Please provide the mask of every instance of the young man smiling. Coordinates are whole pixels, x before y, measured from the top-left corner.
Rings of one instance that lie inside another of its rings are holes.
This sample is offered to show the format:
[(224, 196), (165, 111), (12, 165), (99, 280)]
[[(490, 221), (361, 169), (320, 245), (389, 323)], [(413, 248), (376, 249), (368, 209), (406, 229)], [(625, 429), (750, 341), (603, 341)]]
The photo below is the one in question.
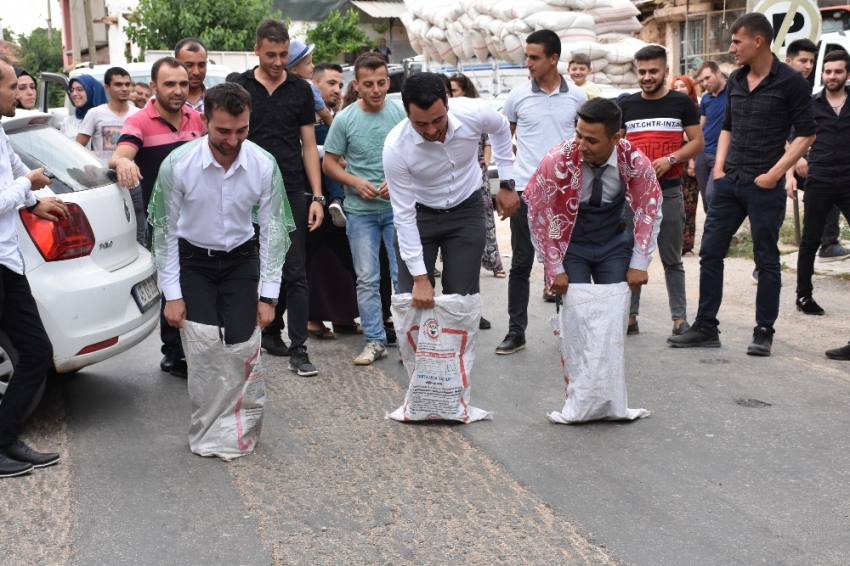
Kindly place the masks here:
[[(289, 357), (289, 369), (304, 377), (315, 376), (319, 372), (309, 360), (306, 343), (307, 337), (309, 296), (306, 272), (306, 231), (317, 229), (323, 221), (325, 200), (322, 194), (320, 160), (315, 138), (313, 93), (309, 84), (286, 69), (289, 56), (290, 40), (287, 28), (280, 20), (267, 19), (258, 24), (254, 52), (259, 58), (259, 65), (235, 77), (232, 81), (246, 88), (252, 99), (252, 111), (248, 138), (274, 156), (282, 174), (287, 195), (296, 225), (284, 267), (283, 280), (274, 320), (264, 329), (262, 343), (265, 350), (272, 355)], [(284, 310), (288, 313), (290, 346), (285, 345), (281, 337)]]
[(118, 67), (111, 67), (104, 75), (104, 86), (110, 99), (108, 103), (92, 109), (88, 112), (80, 128), (76, 142), (87, 148), (91, 142), (93, 153), (107, 164), (116, 150), (124, 123), (131, 116), (140, 111), (129, 103), (131, 78), (125, 69)]
[[(684, 208), (682, 189), (683, 165), (703, 151), (704, 144), (698, 109), (690, 97), (667, 87), (668, 68), (666, 48), (651, 44), (641, 49), (635, 54), (641, 91), (622, 100), (620, 104), (623, 114), (623, 136), (650, 159), (663, 192), (662, 219), (658, 241), (659, 254), (663, 265), (674, 336), (687, 330), (686, 311), (685, 275), (682, 259)], [(636, 289), (632, 295), (628, 334), (639, 333), (637, 318), (639, 313), (640, 289)], [(627, 215), (629, 227), (633, 228), (632, 215)], [(683, 145), (683, 136), (687, 137), (688, 143)]]
[[(360, 100), (350, 105), (336, 116), (325, 140), (323, 168), (328, 176), (345, 186), (346, 196), (344, 203), (348, 236), (357, 278), (357, 301), (366, 345), (363, 351), (353, 362), (357, 365), (368, 365), (387, 356), (386, 348), (387, 340), (381, 303), (379, 250), (382, 244), (387, 252), (393, 286), (398, 290), (398, 273), (396, 256), (393, 246), (395, 236), (393, 209), (389, 199), (389, 190), (382, 160), (384, 144), (390, 131), (405, 118), (404, 112), (395, 103), (387, 103), (386, 96), (390, 83), (386, 61), (375, 52), (359, 55), (354, 66), (354, 86), (360, 95)], [(348, 163), (347, 172), (340, 163), (343, 155)]]
[(208, 53), (205, 44), (196, 38), (183, 38), (174, 47), (174, 57), (183, 62), (186, 67), (189, 77), (189, 87), (186, 105), (190, 108), (200, 113), (204, 112), (204, 100), (206, 89), (204, 82), (206, 77)]

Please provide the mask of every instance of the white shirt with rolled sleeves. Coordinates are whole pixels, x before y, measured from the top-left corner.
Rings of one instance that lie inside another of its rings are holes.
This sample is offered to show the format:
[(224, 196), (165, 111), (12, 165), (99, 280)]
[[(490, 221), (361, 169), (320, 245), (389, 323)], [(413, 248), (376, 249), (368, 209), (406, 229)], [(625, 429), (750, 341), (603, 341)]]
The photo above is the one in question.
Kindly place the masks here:
[(17, 273), (23, 275), (25, 267), (22, 254), (18, 244), (18, 236), (15, 223), (18, 208), (22, 206), (32, 206), (36, 204), (36, 198), (31, 189), (31, 181), (25, 176), (31, 171), (21, 161), (12, 148), (11, 142), (0, 124), (0, 264)]
[[(160, 282), (167, 301), (183, 298), (180, 280), (178, 241), (181, 238), (198, 247), (221, 251), (231, 251), (255, 236), (251, 219), (253, 207), (258, 204), (257, 217), (260, 228), (260, 273), (265, 275), (268, 256), (268, 222), (271, 204), (272, 177), (275, 163), (251, 142), (245, 141), (236, 160), (227, 171), (214, 159), (208, 141), (205, 137), (173, 166), (172, 195), (170, 225), (167, 240), (168, 251), (165, 268), (160, 270)], [(272, 278), (263, 277), (260, 296), (278, 297), (282, 270), (278, 269)]]
[(417, 203), (436, 209), (453, 208), (481, 189), (481, 171), (478, 160), (478, 148), (483, 132), (489, 135), (493, 153), (499, 172), (499, 179), (512, 180), (514, 159), (510, 128), (507, 119), (481, 99), (449, 98), (448, 127), (444, 142), (431, 142), (424, 139), (413, 127), (409, 118), (398, 124), (386, 138), (383, 153), (383, 163), (392, 206), (401, 257), (412, 276), (425, 275), (426, 271), (417, 223), (415, 207)]

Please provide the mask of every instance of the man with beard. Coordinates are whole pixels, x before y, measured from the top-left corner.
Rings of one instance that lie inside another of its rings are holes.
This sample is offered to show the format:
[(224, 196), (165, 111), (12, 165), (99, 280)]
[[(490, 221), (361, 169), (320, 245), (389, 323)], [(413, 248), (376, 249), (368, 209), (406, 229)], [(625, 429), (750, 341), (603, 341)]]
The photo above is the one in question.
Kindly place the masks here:
[[(150, 222), (154, 229), (152, 252), (167, 303), (164, 313), (169, 325), (181, 329), (184, 319), (207, 325), (220, 326), (219, 311), (224, 311), (223, 337), (226, 344), (239, 344), (249, 340), (257, 326), (266, 327), (274, 317), (274, 304), (278, 295), (289, 231), (294, 227), (277, 165), (271, 155), (247, 141), (252, 99), (243, 88), (233, 83), (223, 83), (207, 91), (203, 119), (208, 128), (208, 135), (173, 152), (163, 163), (152, 198)], [(256, 205), (259, 241), (255, 237), (251, 214)]]
[[(651, 44), (641, 49), (635, 54), (641, 91), (622, 100), (620, 106), (623, 112), (623, 136), (651, 160), (663, 193), (662, 211), (663, 215), (657, 243), (663, 267), (673, 325), (672, 334), (679, 335), (687, 330), (685, 275), (682, 259), (684, 208), (682, 189), (683, 165), (703, 151), (704, 143), (698, 109), (688, 95), (667, 88), (668, 70), (666, 48)], [(630, 312), (628, 334), (637, 334), (639, 330), (637, 319), (639, 312), (640, 288), (633, 291)], [(635, 230), (632, 215), (627, 213), (629, 228)], [(689, 142), (683, 146), (683, 134)]]
[(208, 53), (205, 45), (198, 38), (183, 38), (174, 47), (174, 57), (183, 62), (186, 67), (189, 77), (189, 86), (186, 106), (200, 113), (204, 112), (204, 101), (206, 89), (204, 82), (206, 76)]
[[(758, 289), (756, 299), (756, 325), (747, 355), (770, 356), (774, 332), (774, 325), (778, 316), (781, 287), (780, 255), (777, 242), (786, 211), (785, 174), (815, 141), (816, 125), (813, 118), (810, 87), (801, 74), (772, 54), (773, 29), (765, 15), (751, 12), (738, 18), (731, 27), (732, 41), (729, 51), (741, 66), (731, 74), (727, 83), (727, 104), (716, 157), (714, 194), (708, 211), (700, 252), (700, 294), (698, 315), (692, 327), (682, 335), (668, 337), (667, 342), (673, 347), (720, 347), (717, 315), (722, 301), (724, 262), (732, 237), (747, 217), (750, 221), (755, 263), (759, 270)], [(793, 125), (797, 136), (787, 149), (785, 144)]]
[[(850, 67), (850, 56), (845, 50), (832, 50), (824, 58), (822, 76), (824, 89), (812, 97), (812, 107), (817, 127), (817, 137), (808, 154), (808, 174), (806, 178), (804, 195), (805, 213), (803, 233), (797, 264), (797, 308), (802, 310), (801, 305), (818, 314), (823, 314), (823, 309), (812, 299), (815, 254), (825, 225), (834, 207), (838, 208), (850, 220), (850, 148), (846, 142), (846, 133), (850, 127), (850, 105), (846, 104), (850, 89), (845, 85)], [(847, 356), (850, 360), (850, 347), (845, 347)]]
[[(551, 148), (567, 139), (572, 139), (575, 129), (576, 110), (588, 99), (584, 90), (568, 83), (558, 72), (561, 50), (561, 40), (555, 32), (548, 30), (537, 30), (527, 37), (525, 46), (526, 64), (531, 79), (513, 89), (506, 100), (502, 113), (509, 121), (511, 133), (516, 135), (516, 165), (514, 169), (516, 189), (520, 196), (540, 162)], [(528, 322), (528, 308), (531, 271), (534, 263), (535, 253), (529, 230), (527, 203), (520, 197), (518, 211), (510, 217), (512, 260), (508, 283), (508, 303), (509, 325), (508, 333), (496, 349), (497, 354), (508, 355), (526, 347), (525, 333)], [(544, 300), (553, 301), (557, 298), (544, 287)]]
[[(262, 346), (270, 355), (289, 357), (288, 369), (303, 377), (315, 376), (319, 372), (309, 359), (306, 347), (309, 309), (309, 292), (306, 273), (306, 232), (318, 229), (323, 221), (325, 198), (322, 193), (320, 160), (315, 139), (315, 111), (313, 91), (308, 83), (285, 69), (289, 58), (290, 38), (284, 22), (268, 18), (257, 25), (255, 50), (260, 65), (235, 77), (232, 81), (244, 87), (252, 97), (252, 109), (249, 139), (273, 155), (282, 173), (287, 196), (296, 224), (284, 266), (283, 281), (274, 319), (263, 331)], [(281, 336), (284, 312), (287, 312), (290, 346), (284, 343)]]
[[(147, 211), (153, 187), (163, 160), (174, 150), (187, 142), (200, 139), (207, 131), (198, 113), (185, 106), (188, 94), (189, 79), (185, 65), (176, 58), (167, 57), (155, 61), (151, 71), (151, 88), (155, 95), (154, 102), (125, 121), (116, 151), (109, 160), (109, 167), (115, 169), (121, 186), (131, 190), (141, 187), (144, 210)], [(183, 378), (187, 377), (187, 368), (179, 330), (169, 325), (161, 313), (160, 326), (163, 358), (160, 363), (161, 370)], [(165, 309), (165, 300), (163, 296), (161, 309)], [(146, 239), (150, 243), (150, 232)]]

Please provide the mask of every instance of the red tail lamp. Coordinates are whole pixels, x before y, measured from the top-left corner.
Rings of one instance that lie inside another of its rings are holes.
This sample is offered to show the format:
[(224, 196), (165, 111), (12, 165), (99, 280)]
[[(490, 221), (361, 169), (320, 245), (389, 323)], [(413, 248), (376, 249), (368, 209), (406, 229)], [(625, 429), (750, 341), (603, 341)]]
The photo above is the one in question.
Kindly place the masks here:
[(66, 203), (69, 215), (54, 222), (39, 217), (25, 209), (21, 209), (20, 214), (24, 225), (39, 251), (46, 261), (58, 261), (88, 256), (92, 251), (95, 244), (95, 237), (90, 224), (84, 212), (80, 206), (74, 203)]

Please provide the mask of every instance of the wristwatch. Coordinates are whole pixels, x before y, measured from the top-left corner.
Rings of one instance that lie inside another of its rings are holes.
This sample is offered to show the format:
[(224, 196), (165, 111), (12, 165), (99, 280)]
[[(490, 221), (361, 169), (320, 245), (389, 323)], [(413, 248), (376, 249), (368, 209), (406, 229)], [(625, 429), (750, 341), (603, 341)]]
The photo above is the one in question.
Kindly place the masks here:
[(278, 299), (276, 298), (272, 298), (260, 296), (259, 298), (259, 302), (265, 303), (270, 305), (274, 307), (276, 307), (278, 303)]
[(505, 189), (514, 191), (516, 189), (515, 185), (515, 181), (512, 179), (508, 180), (504, 180), (500, 181), (499, 185), (500, 189)]
[(323, 206), (325, 206), (326, 202), (326, 198), (323, 196), (313, 196), (312, 198), (312, 202), (318, 202)]
[(674, 155), (672, 154), (668, 156), (667, 157), (668, 162), (672, 165), (676, 165), (678, 162), (678, 161)]

